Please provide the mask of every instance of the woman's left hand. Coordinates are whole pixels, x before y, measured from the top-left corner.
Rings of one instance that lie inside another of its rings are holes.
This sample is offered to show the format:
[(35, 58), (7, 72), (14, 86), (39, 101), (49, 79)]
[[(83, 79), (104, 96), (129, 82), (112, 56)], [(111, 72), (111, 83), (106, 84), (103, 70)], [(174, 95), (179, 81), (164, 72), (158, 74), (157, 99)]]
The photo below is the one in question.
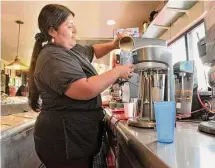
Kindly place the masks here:
[(126, 34), (118, 33), (117, 32), (117, 36), (113, 41), (114, 50), (115, 49), (119, 49), (119, 42), (121, 38), (127, 36)]

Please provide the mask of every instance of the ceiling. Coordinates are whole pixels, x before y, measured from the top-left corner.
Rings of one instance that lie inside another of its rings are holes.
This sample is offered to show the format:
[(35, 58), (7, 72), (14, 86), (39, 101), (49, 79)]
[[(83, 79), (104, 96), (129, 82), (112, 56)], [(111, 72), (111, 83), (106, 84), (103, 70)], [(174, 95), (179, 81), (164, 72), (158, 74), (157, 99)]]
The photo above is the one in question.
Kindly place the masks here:
[[(140, 27), (143, 21), (149, 18), (151, 11), (155, 10), (161, 2), (157, 1), (71, 1), (53, 1), (56, 3), (64, 5), (71, 9), (75, 14), (76, 24), (78, 32), (78, 39), (92, 39), (108, 39), (113, 37), (113, 29), (119, 28), (136, 27)], [(18, 26), (15, 22), (15, 20), (21, 20), (25, 23), (21, 27), (20, 42), (19, 53), (19, 57), (25, 64), (29, 65), (30, 60), (33, 47), (35, 41), (34, 36), (39, 30), (37, 27), (37, 18), (41, 9), (45, 5), (54, 2), (52, 1), (6, 1), (2, 1), (1, 4), (1, 58), (6, 61), (10, 62), (14, 60), (16, 53), (18, 30)], [(105, 23), (108, 19), (112, 19), (116, 21), (116, 24), (113, 26), (109, 26)]]

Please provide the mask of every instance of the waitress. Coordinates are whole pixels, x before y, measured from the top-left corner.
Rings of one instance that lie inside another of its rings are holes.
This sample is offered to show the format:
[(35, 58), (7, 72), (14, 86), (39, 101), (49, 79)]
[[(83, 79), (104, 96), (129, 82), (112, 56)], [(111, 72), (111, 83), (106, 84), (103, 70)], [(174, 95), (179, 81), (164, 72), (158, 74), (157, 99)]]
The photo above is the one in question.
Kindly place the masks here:
[[(112, 50), (118, 48), (119, 37), (112, 42), (101, 44), (96, 44), (92, 46), (83, 46), (76, 44), (76, 34), (77, 32), (75, 24), (74, 13), (64, 6), (55, 4), (50, 4), (43, 7), (38, 18), (38, 25), (41, 32), (34, 36), (36, 40), (32, 56), (30, 70), (30, 93), (29, 97), (30, 105), (33, 110), (37, 111), (41, 110), (36, 122), (34, 135), (35, 147), (38, 156), (47, 168), (91, 168), (94, 157), (100, 148), (101, 140), (102, 121), (104, 116), (101, 106), (101, 99), (100, 94), (119, 78), (123, 78), (128, 79), (132, 74), (133, 70), (133, 65), (118, 66), (109, 71), (102, 74), (98, 75), (91, 63), (94, 55), (99, 59)], [(38, 100), (40, 96), (43, 105), (40, 108)], [(46, 45), (42, 46), (42, 42), (48, 42)]]

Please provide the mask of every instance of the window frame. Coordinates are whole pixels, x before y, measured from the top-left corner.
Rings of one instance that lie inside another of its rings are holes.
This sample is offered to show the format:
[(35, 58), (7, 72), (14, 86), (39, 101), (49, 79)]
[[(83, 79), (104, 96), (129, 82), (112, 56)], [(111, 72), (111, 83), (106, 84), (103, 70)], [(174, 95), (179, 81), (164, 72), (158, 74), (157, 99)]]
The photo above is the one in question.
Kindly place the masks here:
[(185, 40), (186, 57), (186, 60), (189, 61), (190, 59), (189, 47), (188, 42), (188, 33), (189, 33), (196, 28), (202, 24), (202, 23), (205, 24), (204, 21), (204, 19), (201, 19), (201, 20), (197, 22), (197, 23), (192, 26), (187, 30), (175, 39), (172, 41), (168, 43), (168, 47), (175, 43), (176, 41), (180, 39), (184, 36)]

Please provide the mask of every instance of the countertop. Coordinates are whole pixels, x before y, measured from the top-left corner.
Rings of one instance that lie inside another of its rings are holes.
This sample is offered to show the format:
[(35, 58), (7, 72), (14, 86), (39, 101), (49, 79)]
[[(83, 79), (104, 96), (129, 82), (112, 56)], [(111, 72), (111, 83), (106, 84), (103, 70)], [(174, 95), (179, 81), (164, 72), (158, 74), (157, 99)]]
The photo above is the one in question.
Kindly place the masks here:
[(23, 108), (13, 108), (13, 105), (11, 105), (11, 108), (8, 108), (8, 112), (3, 114), (8, 114), (6, 115), (1, 116), (1, 131), (0, 135), (1, 147), (1, 165), (0, 167), (5, 168), (36, 168), (41, 167), (41, 162), (38, 157), (35, 151), (34, 139), (33, 137), (35, 121), (38, 114), (38, 113), (32, 111), (26, 112), (19, 112), (24, 110), (21, 109)]
[(128, 126), (125, 120), (120, 121), (116, 124), (118, 118), (112, 117), (111, 109), (106, 108), (106, 114), (107, 118), (110, 122), (112, 127), (116, 126), (115, 127), (114, 131), (120, 132), (129, 144), (130, 143), (134, 145), (133, 149), (140, 161), (143, 161), (142, 164), (146, 164), (145, 162), (152, 167), (157, 167), (155, 162), (161, 167), (182, 168), (215, 168), (215, 136), (208, 134), (203, 133), (198, 131), (198, 123), (186, 122), (176, 122), (175, 137), (174, 142), (170, 144), (164, 144), (157, 141), (156, 131), (152, 129), (147, 129), (139, 128)]
[(38, 115), (39, 114), (33, 111), (29, 111), (29, 112), (16, 113), (8, 115), (2, 116), (0, 117), (1, 123), (1, 132), (0, 139), (6, 139), (11, 136), (15, 136), (14, 135), (19, 133), (26, 129), (33, 128), (35, 123), (36, 118)]

